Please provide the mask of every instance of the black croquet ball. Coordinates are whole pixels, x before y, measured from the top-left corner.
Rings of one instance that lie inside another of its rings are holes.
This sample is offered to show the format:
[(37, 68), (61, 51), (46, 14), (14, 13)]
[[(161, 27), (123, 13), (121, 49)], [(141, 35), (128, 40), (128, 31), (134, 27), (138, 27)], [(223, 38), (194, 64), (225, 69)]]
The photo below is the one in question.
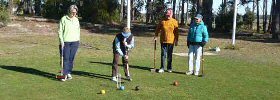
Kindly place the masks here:
[(140, 88), (141, 87), (137, 86), (135, 88), (136, 91), (140, 90)]

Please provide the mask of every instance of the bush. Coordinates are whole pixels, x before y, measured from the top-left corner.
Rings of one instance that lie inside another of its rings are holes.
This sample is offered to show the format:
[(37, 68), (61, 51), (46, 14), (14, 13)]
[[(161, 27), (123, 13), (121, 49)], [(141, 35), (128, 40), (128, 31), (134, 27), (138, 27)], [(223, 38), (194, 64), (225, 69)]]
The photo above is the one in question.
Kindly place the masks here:
[(253, 12), (249, 10), (248, 9), (244, 15), (243, 16), (244, 24), (245, 26), (246, 24), (248, 29), (252, 29), (253, 25), (253, 21), (255, 20), (255, 16)]
[(79, 2), (76, 2), (79, 0), (74, 0), (74, 2), (72, 2), (68, 0), (48, 0), (44, 6), (43, 16), (47, 18), (57, 19), (61, 19), (60, 18), (68, 13), (68, 9), (70, 5), (75, 4), (79, 7), (78, 16), (82, 18), (82, 21), (85, 21), (95, 23), (100, 23), (105, 24), (103, 23), (118, 22), (119, 20), (119, 7), (118, 0), (83, 0), (83, 5), (81, 6)]
[(236, 45), (234, 45), (230, 44), (232, 45), (228, 45), (224, 48), (226, 49), (233, 50), (239, 50), (240, 48)]
[[(10, 21), (8, 10), (7, 11), (6, 7), (0, 6), (0, 27), (5, 26), (6, 26), (9, 21)], [(1, 24), (2, 24), (2, 25), (1, 26)]]
[(48, 0), (44, 6), (43, 15), (44, 17), (54, 19), (60, 19), (60, 18), (68, 13), (68, 9), (71, 4), (73, 4), (73, 3), (67, 0)]
[(84, 21), (88, 21), (94, 23), (99, 23), (104, 24), (114, 22), (118, 22), (119, 20), (119, 9), (120, 5), (118, 4), (118, 0), (84, 0), (84, 4), (83, 5), (80, 9), (81, 9), (80, 12), (82, 17)]
[[(233, 23), (234, 11), (232, 10), (224, 14), (222, 13), (218, 14), (215, 19), (216, 24), (216, 28), (215, 30), (219, 32), (229, 32), (231, 31), (233, 27)], [(242, 24), (241, 17), (242, 19), (241, 15), (237, 15), (237, 28), (240, 28), (243, 23)]]

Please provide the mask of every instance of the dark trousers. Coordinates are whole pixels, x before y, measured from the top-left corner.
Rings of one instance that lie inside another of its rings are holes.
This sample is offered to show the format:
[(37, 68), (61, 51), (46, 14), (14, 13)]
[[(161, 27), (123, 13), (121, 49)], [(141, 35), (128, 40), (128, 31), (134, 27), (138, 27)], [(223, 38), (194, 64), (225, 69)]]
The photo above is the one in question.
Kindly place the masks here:
[(172, 44), (165, 43), (161, 43), (161, 69), (164, 69), (165, 68), (166, 56), (167, 58), (167, 68), (168, 70), (172, 70), (172, 57), (173, 49), (174, 45)]
[[(60, 47), (60, 51), (64, 51), (63, 52), (63, 74), (64, 75), (70, 74), (72, 71), (74, 63), (74, 59), (79, 46), (79, 41), (75, 41), (77, 42), (64, 42), (64, 46), (65, 47), (61, 48), (61, 45)], [(62, 52), (60, 52), (60, 54), (62, 53)], [(62, 49), (64, 49), (62, 50), (61, 49)]]
[[(114, 77), (116, 77), (118, 72), (118, 65), (119, 55), (120, 57), (119, 53), (115, 52), (113, 54), (114, 57), (113, 58), (112, 75)], [(125, 75), (126, 76), (130, 76), (129, 69), (128, 70), (129, 66), (128, 63), (128, 59), (125, 59), (125, 57), (122, 57), (122, 61), (124, 69)]]

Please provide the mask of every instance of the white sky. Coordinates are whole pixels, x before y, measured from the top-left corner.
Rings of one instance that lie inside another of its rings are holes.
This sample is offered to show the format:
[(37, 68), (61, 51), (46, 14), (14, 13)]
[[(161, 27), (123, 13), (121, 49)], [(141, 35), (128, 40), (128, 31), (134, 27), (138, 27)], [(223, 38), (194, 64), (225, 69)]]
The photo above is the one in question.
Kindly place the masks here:
[[(217, 12), (218, 10), (218, 8), (222, 2), (222, 0), (215, 0), (215, 2), (213, 2), (213, 11)], [(248, 5), (241, 6), (243, 5), (239, 5), (238, 8), (238, 13), (243, 15), (244, 13), (245, 15), (245, 9), (247, 6)], [(261, 16), (263, 13), (263, 0), (262, 0), (260, 1), (259, 2), (259, 6), (260, 4), (259, 8), (260, 12), (259, 12)], [(269, 1), (267, 7), (268, 5), (267, 9), (268, 7), (268, 15), (270, 15), (271, 5), (271, 4), (270, 0), (267, 1)], [(250, 3), (248, 4), (249, 8), (252, 8), (253, 4), (254, 3)], [(256, 14), (256, 9), (258, 8), (255, 8), (255, 12)]]
[[(241, 5), (238, 6), (238, 13), (243, 15), (244, 13), (245, 15), (245, 9), (248, 5), (249, 9), (250, 7), (251, 9), (253, 4), (251, 3), (248, 4), (243, 6)], [(217, 12), (219, 7), (223, 0), (212, 0), (214, 1), (213, 4), (213, 13), (216, 13)], [(260, 15), (262, 15), (263, 11), (263, 0), (262, 0), (260, 1), (259, 2), (260, 7), (259, 5)], [(268, 8), (267, 6), (268, 10), (268, 15), (270, 15), (271, 5), (271, 1), (268, 2)], [(141, 12), (142, 13), (146, 13), (146, 10), (144, 6), (143, 9)], [(177, 0), (177, 2), (177, 6), (179, 2), (178, 1), (182, 1), (181, 0)], [(185, 4), (185, 10), (186, 8), (186, 2)], [(255, 14), (256, 12), (256, 7), (255, 9)], [(166, 3), (168, 0), (165, 0)]]

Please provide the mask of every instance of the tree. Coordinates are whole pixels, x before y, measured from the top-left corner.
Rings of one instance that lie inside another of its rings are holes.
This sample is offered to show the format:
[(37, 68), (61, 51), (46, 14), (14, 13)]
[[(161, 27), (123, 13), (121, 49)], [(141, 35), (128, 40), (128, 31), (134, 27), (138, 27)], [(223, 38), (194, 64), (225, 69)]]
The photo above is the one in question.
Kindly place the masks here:
[(149, 22), (156, 23), (157, 23), (157, 21), (161, 20), (165, 15), (166, 6), (164, 4), (164, 0), (155, 0), (152, 2), (150, 2), (149, 7), (149, 12), (146, 13), (149, 13), (150, 16), (147, 17), (151, 18), (149, 20)]
[(32, 12), (32, 5), (31, 0), (24, 0), (26, 1), (26, 5), (25, 14), (31, 14)]
[(227, 13), (227, 0), (223, 0), (222, 5), (222, 9), (224, 14)]
[(40, 16), (41, 16), (41, 0), (35, 0), (35, 15)]
[(250, 29), (252, 29), (253, 25), (253, 21), (255, 20), (255, 16), (253, 12), (251, 11), (250, 10), (248, 6), (246, 9), (246, 12), (243, 16), (243, 18), (244, 24), (248, 26), (247, 28)]
[(173, 17), (176, 18), (175, 10), (176, 6), (176, 0), (173, 0)]
[(134, 1), (135, 0), (131, 0), (131, 20), (134, 21), (135, 19), (135, 11), (136, 7)]
[(259, 13), (259, 0), (256, 1), (257, 11), (257, 32), (260, 33), (260, 23), (259, 18), (260, 20)]
[(212, 10), (213, 0), (204, 0), (203, 3), (203, 12), (202, 13), (204, 17), (203, 20), (207, 26), (208, 30), (212, 30), (212, 15), (213, 17)]
[(184, 20), (185, 22), (184, 17), (184, 11), (185, 5), (184, 7), (185, 3), (185, 0), (182, 0), (182, 4), (181, 8), (182, 6), (181, 10), (182, 8), (181, 13), (181, 23), (179, 24), (184, 25), (185, 25)]
[(186, 23), (188, 23), (189, 15), (188, 11), (189, 13), (189, 2), (190, 0), (185, 1), (187, 2), (187, 4), (186, 11), (187, 9), (186, 14)]
[(151, 18), (151, 12), (153, 7), (152, 6), (152, 1), (151, 0), (147, 0), (147, 4), (146, 9), (147, 13), (146, 11), (146, 23), (149, 23)]
[(13, 14), (13, 0), (9, 0), (9, 5), (8, 3), (9, 7), (9, 13), (12, 14)]
[(124, 17), (124, 6), (125, 0), (121, 0), (120, 15), (120, 22), (123, 21)]
[[(234, 14), (234, 9), (228, 9), (230, 10), (226, 12), (228, 13), (224, 13), (224, 10), (222, 9), (223, 5), (222, 4), (219, 8), (217, 16), (215, 18), (216, 27), (215, 30), (221, 32), (230, 32), (232, 30), (233, 20), (232, 21)], [(237, 14), (237, 27), (238, 29), (241, 25), (241, 16)]]
[(268, 11), (267, 6), (267, 0), (263, 0), (263, 13), (264, 17), (263, 20), (264, 18), (263, 23), (263, 32), (266, 33), (267, 32), (266, 28), (267, 24), (267, 9)]
[(203, 8), (202, 10), (203, 4), (203, 0), (197, 0), (197, 14), (202, 14), (202, 12)]
[(194, 20), (194, 18), (197, 12), (197, 2), (199, 1), (195, 0), (189, 0), (192, 6), (190, 12), (189, 10), (190, 14), (191, 18), (190, 16), (191, 20), (191, 22), (190, 22), (191, 24)]
[(145, 5), (145, 0), (135, 0), (134, 3), (133, 7), (134, 5), (133, 9), (134, 7), (134, 9), (132, 13), (133, 13), (134, 17), (133, 19), (136, 20), (140, 20), (138, 19), (142, 18), (141, 11), (143, 7), (144, 3)]
[(272, 39), (279, 39), (279, 36), (278, 36), (280, 33), (280, 0), (272, 0), (273, 6), (274, 4), (273, 8), (272, 19), (271, 31), (272, 35)]
[(10, 20), (8, 9), (6, 5), (7, 4), (2, 4), (5, 2), (1, 1), (0, 4), (0, 28), (6, 26), (7, 24)]

